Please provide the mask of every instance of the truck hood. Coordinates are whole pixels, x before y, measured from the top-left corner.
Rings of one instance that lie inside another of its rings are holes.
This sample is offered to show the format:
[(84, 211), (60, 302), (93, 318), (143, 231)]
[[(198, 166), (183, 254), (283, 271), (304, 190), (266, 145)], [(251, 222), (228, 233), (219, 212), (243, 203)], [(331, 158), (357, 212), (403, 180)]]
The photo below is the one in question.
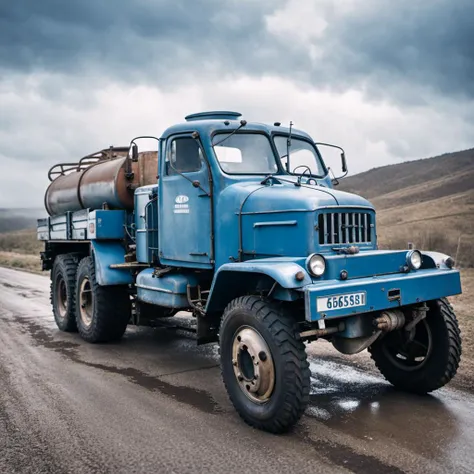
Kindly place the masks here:
[(230, 186), (224, 191), (227, 199), (231, 199), (236, 207), (244, 213), (253, 212), (296, 211), (314, 211), (328, 206), (355, 207), (367, 207), (373, 209), (372, 204), (367, 200), (357, 195), (317, 185), (304, 185), (297, 187), (292, 183), (282, 182), (278, 184), (264, 184), (248, 183), (237, 183)]

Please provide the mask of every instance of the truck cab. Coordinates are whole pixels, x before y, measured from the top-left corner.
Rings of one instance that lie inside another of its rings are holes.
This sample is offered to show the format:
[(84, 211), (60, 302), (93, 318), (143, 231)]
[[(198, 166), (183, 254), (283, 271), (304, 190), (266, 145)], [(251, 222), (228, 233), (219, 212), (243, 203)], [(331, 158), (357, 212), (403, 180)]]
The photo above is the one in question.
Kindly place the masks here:
[[(322, 147), (303, 131), (274, 124), (247, 123), (237, 112), (219, 111), (188, 115), (183, 123), (169, 127), (157, 141), (157, 181), (138, 179), (140, 169), (154, 169), (142, 164), (133, 139), (127, 156), (109, 157), (93, 162), (95, 176), (103, 169), (103, 181), (85, 185), (89, 166), (59, 172), (46, 194), (46, 202), (60, 203), (64, 212), (39, 221), (38, 236), (45, 241), (43, 268), (52, 270), (52, 309), (60, 330), (77, 330), (88, 342), (103, 342), (121, 337), (129, 323), (143, 324), (187, 310), (195, 317), (198, 343), (219, 342), (223, 379), (234, 406), (247, 424), (272, 432), (286, 431), (301, 417), (309, 398), (309, 369), (304, 344), (326, 338), (343, 354), (354, 354), (368, 349), (378, 368), (393, 385), (412, 392), (426, 393), (445, 385), (455, 374), (460, 358), (460, 337), (456, 317), (446, 297), (461, 292), (460, 277), (450, 256), (423, 250), (377, 250), (376, 211), (366, 198), (337, 190), (320, 151)], [(103, 202), (110, 194), (110, 186), (119, 191), (97, 208), (82, 205), (86, 202)], [(346, 156), (341, 148), (341, 172), (347, 173)], [(108, 181), (107, 169), (114, 170)]]

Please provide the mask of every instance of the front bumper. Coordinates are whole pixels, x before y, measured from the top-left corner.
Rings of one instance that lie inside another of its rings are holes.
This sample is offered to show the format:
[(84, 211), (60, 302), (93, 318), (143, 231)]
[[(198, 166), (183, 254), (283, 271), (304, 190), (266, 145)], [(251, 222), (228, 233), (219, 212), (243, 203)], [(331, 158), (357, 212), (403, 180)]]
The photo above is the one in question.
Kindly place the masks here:
[[(357, 314), (393, 308), (438, 299), (443, 297), (461, 293), (460, 272), (454, 269), (427, 269), (406, 273), (380, 275), (343, 281), (339, 280), (328, 280), (308, 285), (301, 289), (304, 293), (305, 303), (305, 316), (307, 321), (314, 321), (351, 316)], [(365, 292), (365, 305), (352, 308), (335, 309), (318, 312), (317, 307), (317, 297), (337, 296), (356, 293)], [(394, 298), (394, 294), (399, 296)]]

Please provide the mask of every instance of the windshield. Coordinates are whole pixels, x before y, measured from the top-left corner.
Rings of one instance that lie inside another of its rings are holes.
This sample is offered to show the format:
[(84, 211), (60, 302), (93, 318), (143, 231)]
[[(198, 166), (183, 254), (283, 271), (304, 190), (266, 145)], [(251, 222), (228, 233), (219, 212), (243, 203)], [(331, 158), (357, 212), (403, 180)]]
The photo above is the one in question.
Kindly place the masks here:
[[(290, 155), (290, 166), (289, 173), (302, 174), (306, 171), (307, 174), (311, 173), (311, 176), (322, 177), (326, 174), (322, 163), (316, 152), (315, 147), (307, 141), (293, 137), (291, 138)], [(274, 136), (274, 142), (281, 160), (283, 168), (287, 171), (287, 142), (288, 136)]]
[(230, 174), (269, 174), (276, 173), (278, 169), (273, 151), (269, 140), (267, 136), (259, 133), (236, 133), (231, 136), (231, 133), (219, 133), (214, 136), (213, 141), (214, 151), (218, 161), (223, 171)]

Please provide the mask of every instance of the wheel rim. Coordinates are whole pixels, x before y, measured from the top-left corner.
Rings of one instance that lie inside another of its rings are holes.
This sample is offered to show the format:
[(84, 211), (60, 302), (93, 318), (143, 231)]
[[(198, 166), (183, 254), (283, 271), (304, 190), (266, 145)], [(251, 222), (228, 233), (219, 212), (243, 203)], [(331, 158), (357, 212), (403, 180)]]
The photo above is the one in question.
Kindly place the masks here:
[(406, 371), (414, 371), (419, 369), (425, 365), (431, 355), (433, 343), (431, 330), (425, 318), (413, 329), (413, 334), (402, 329), (391, 333), (384, 346), (384, 352), (394, 365), (399, 368)]
[(87, 327), (91, 326), (92, 320), (93, 308), (92, 291), (89, 279), (88, 278), (84, 278), (80, 286), (80, 315), (83, 325)]
[(232, 353), (232, 360), (235, 376), (239, 386), (248, 398), (254, 402), (259, 403), (265, 403), (270, 399), (275, 385), (275, 370), (272, 355), (264, 339), (255, 329), (248, 327), (243, 327), (236, 332), (233, 340)]
[(67, 314), (68, 307), (67, 300), (67, 291), (66, 284), (64, 279), (61, 275), (57, 277), (56, 286), (56, 293), (57, 311), (58, 315), (61, 319), (65, 319)]

